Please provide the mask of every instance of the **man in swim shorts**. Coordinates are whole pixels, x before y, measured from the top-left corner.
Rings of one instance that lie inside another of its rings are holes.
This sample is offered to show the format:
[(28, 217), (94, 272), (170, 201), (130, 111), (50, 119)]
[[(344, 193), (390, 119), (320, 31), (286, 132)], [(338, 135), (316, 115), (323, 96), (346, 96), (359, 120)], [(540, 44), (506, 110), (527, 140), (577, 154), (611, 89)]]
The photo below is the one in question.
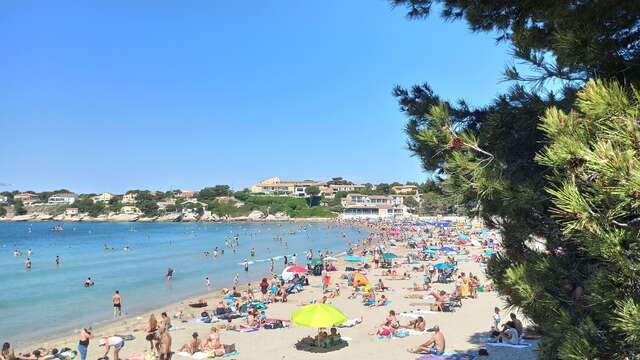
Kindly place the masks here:
[(122, 301), (121, 296), (118, 290), (116, 290), (115, 293), (112, 298), (114, 313), (114, 319), (118, 317), (122, 316)]

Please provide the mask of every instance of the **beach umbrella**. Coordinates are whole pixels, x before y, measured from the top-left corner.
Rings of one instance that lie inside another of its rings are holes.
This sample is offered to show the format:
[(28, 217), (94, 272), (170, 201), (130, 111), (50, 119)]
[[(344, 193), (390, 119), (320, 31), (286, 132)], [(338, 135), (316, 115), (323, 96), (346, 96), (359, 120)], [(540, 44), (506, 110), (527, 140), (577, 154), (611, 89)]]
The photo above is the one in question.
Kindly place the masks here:
[(353, 286), (355, 287), (360, 286), (367, 285), (369, 284), (369, 280), (362, 274), (360, 272), (356, 272), (353, 276)]
[(288, 281), (292, 280), (295, 276), (296, 273), (300, 274), (304, 274), (308, 271), (306, 268), (296, 265), (292, 265), (294, 266), (289, 266), (284, 269), (281, 276), (284, 281)]
[(487, 250), (484, 252), (484, 256), (486, 257), (490, 257), (495, 253), (491, 250)]
[(434, 268), (439, 269), (453, 269), (453, 265), (445, 263), (439, 263), (434, 265)]
[(329, 304), (312, 304), (303, 306), (292, 313), (291, 320), (293, 323), (299, 326), (311, 328), (329, 328), (343, 323), (347, 321), (347, 317), (344, 313), (334, 306)]
[(351, 262), (363, 262), (367, 260), (362, 258), (361, 258), (357, 256), (352, 256), (354, 255), (345, 257), (344, 261)]
[(383, 259), (388, 260), (390, 260), (398, 258), (398, 256), (396, 254), (392, 253), (386, 253), (384, 254), (383, 255)]
[(334, 262), (338, 260), (338, 259), (334, 257), (328, 256), (329, 257), (325, 257), (324, 260), (326, 262)]
[(293, 265), (291, 266), (287, 266), (284, 270), (283, 272), (300, 273), (305, 273), (308, 271), (307, 268), (297, 265)]
[(318, 265), (322, 265), (324, 261), (318, 258), (315, 258), (309, 261), (309, 265), (314, 266)]
[(427, 249), (423, 251), (426, 253), (431, 254), (436, 254), (437, 252), (435, 250), (431, 249)]
[(445, 252), (455, 252), (455, 249), (454, 249), (450, 247), (444, 247), (440, 248), (440, 251)]

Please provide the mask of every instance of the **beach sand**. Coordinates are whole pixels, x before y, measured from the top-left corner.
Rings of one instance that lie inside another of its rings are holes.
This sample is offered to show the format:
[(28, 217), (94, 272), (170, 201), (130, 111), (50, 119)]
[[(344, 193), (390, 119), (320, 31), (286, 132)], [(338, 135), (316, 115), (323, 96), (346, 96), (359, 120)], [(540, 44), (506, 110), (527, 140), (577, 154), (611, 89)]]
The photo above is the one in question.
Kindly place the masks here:
[[(330, 272), (332, 281), (340, 281), (341, 296), (329, 301), (341, 310), (350, 318), (363, 318), (363, 322), (351, 328), (339, 328), (341, 336), (350, 338), (347, 346), (338, 350), (322, 353), (314, 353), (295, 349), (295, 345), (302, 337), (316, 335), (318, 330), (298, 327), (294, 325), (284, 329), (264, 330), (248, 333), (240, 333), (232, 331), (223, 331), (221, 335), (222, 342), (226, 344), (235, 343), (239, 354), (225, 358), (230, 359), (415, 359), (419, 356), (408, 352), (407, 348), (416, 346), (429, 338), (429, 334), (388, 339), (369, 334), (375, 331), (392, 309), (399, 313), (412, 310), (429, 308), (424, 300), (408, 299), (403, 296), (414, 292), (408, 289), (414, 280), (390, 280), (383, 277), (386, 286), (393, 289), (385, 293), (393, 303), (382, 307), (366, 307), (361, 304), (361, 299), (347, 299), (351, 291), (344, 280), (338, 280), (342, 271)], [(446, 350), (462, 352), (487, 348), (490, 355), (479, 359), (535, 359), (535, 344), (529, 349), (494, 348), (485, 346), (494, 306), (504, 308), (504, 304), (495, 292), (479, 293), (479, 299), (464, 299), (462, 307), (453, 312), (424, 314), (428, 328), (437, 324), (446, 336)], [(146, 326), (150, 312), (121, 319), (94, 329), (94, 338), (89, 346), (88, 359), (95, 360), (102, 356), (104, 349), (98, 346), (98, 337), (117, 334), (132, 334), (137, 338), (126, 343), (120, 354), (122, 360), (133, 354), (140, 354), (149, 349), (143, 330)], [(288, 320), (293, 312), (303, 302), (307, 303), (322, 298), (320, 276), (310, 276), (310, 284), (303, 292), (289, 296), (289, 302), (270, 304), (267, 311), (267, 317)], [(170, 332), (173, 340), (172, 350), (176, 351), (191, 339), (191, 334), (196, 330), (203, 339), (213, 324), (185, 323), (172, 319), (175, 329)], [(56, 338), (36, 341), (30, 346), (18, 346), (18, 350), (29, 351), (41, 346), (47, 348), (77, 347), (77, 332)], [(199, 317), (201, 310), (191, 308), (187, 305), (190, 299), (152, 311), (158, 317), (164, 311), (171, 315), (182, 310), (188, 319), (192, 316)], [(477, 274), (484, 283), (484, 273), (479, 264), (470, 260), (459, 264), (460, 271)], [(377, 283), (381, 269), (370, 269), (367, 275), (372, 284)], [(454, 283), (433, 285), (435, 289), (454, 290)], [(209, 308), (221, 298), (212, 294), (204, 297), (209, 301)], [(398, 255), (406, 254), (408, 250), (398, 247), (391, 250)], [(402, 325), (411, 320), (406, 317), (398, 317)], [(502, 310), (503, 323), (508, 317), (508, 311)], [(419, 283), (422, 275), (414, 273), (413, 278)], [(337, 269), (344, 269), (346, 263), (338, 262)], [(398, 273), (410, 268), (405, 263)], [(175, 354), (173, 359), (188, 359)], [(481, 252), (471, 248), (472, 254)], [(236, 319), (235, 324), (242, 320)]]

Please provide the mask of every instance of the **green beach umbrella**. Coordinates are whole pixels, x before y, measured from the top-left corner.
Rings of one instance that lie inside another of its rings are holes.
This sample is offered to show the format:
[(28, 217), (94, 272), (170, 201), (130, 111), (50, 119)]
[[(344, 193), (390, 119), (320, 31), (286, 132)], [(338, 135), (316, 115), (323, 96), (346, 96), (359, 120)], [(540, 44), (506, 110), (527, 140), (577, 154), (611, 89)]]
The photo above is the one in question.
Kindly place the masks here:
[(347, 317), (344, 313), (334, 306), (329, 304), (311, 304), (302, 307), (293, 312), (291, 317), (291, 321), (298, 326), (312, 328), (329, 328), (343, 323), (347, 321)]
[(313, 266), (318, 265), (322, 265), (323, 263), (323, 261), (322, 260), (318, 258), (314, 258), (309, 261), (309, 264)]
[(398, 258), (398, 256), (396, 254), (392, 253), (386, 253), (383, 255), (383, 259), (386, 260), (390, 260)]

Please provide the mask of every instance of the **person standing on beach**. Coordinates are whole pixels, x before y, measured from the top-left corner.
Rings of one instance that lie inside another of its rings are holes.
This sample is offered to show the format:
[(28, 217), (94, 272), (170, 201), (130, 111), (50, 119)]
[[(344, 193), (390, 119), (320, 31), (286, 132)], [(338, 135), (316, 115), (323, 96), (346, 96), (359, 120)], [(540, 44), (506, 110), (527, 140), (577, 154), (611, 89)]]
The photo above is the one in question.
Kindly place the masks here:
[(274, 257), (270, 258), (270, 273), (272, 274), (274, 273), (275, 265), (274, 258), (272, 258)]
[(160, 326), (160, 351), (159, 360), (170, 360), (172, 355), (171, 350), (171, 344), (172, 340), (168, 330), (166, 326)]
[(237, 287), (239, 283), (239, 274), (236, 273), (236, 274), (233, 280), (234, 287)]
[(118, 317), (122, 316), (122, 301), (121, 296), (118, 290), (116, 290), (112, 298), (114, 319)]
[(87, 356), (88, 347), (90, 339), (92, 336), (92, 330), (90, 326), (87, 330), (87, 328), (83, 328), (83, 329), (80, 333), (78, 348), (78, 352), (80, 355), (80, 360), (86, 360)]

